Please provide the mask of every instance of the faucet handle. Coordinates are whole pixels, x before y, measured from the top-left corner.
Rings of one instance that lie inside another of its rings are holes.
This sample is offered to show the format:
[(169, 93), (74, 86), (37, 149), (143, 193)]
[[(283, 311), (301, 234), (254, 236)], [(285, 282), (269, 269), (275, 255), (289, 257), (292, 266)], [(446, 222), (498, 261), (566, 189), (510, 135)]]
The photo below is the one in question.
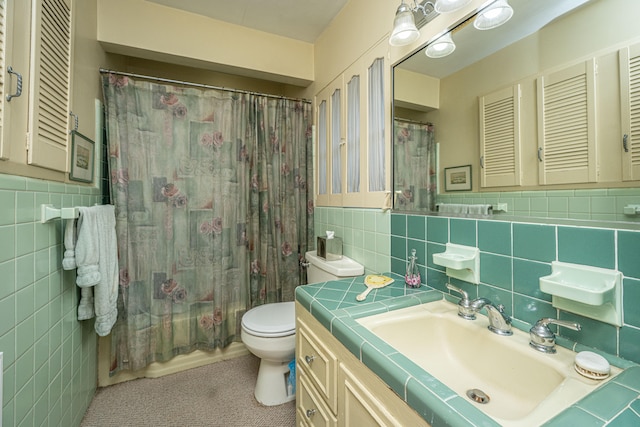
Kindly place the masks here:
[(534, 327), (539, 325), (547, 327), (550, 324), (554, 324), (559, 326), (568, 328), (573, 330), (580, 331), (582, 326), (578, 323), (550, 318), (543, 318), (538, 321)]
[(462, 297), (458, 303), (458, 315), (463, 318), (469, 320), (473, 320), (476, 318), (475, 311), (471, 306), (471, 302), (467, 292), (447, 282), (446, 287), (450, 290), (459, 293)]
[(446, 286), (449, 290), (456, 292), (462, 295), (462, 299), (466, 300), (470, 299), (468, 297), (468, 293), (460, 288), (457, 287), (449, 283), (447, 283)]
[(536, 323), (530, 330), (530, 346), (539, 351), (546, 353), (555, 353), (555, 335), (548, 326), (549, 324), (553, 324), (578, 331), (581, 330), (581, 325), (577, 323), (550, 318), (542, 318), (536, 322)]

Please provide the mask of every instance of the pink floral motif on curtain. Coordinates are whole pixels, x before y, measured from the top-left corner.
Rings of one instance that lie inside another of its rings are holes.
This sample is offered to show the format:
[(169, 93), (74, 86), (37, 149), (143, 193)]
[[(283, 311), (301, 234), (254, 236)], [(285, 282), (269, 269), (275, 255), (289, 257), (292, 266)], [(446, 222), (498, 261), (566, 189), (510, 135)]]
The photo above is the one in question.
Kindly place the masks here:
[(394, 119), (394, 142), (393, 146), (394, 152), (394, 184), (395, 198), (394, 209), (401, 211), (427, 212), (435, 210), (435, 201), (437, 193), (436, 147), (434, 135), (434, 126), (430, 124), (422, 124)]
[(244, 93), (166, 85), (109, 74), (102, 78), (106, 108), (112, 203), (116, 206), (120, 277), (119, 319), (112, 332), (111, 372), (140, 369), (155, 361), (166, 361), (177, 355), (198, 349), (211, 350), (240, 340), (240, 320), (245, 311), (262, 303), (294, 300), (295, 287), (306, 282), (298, 262), (313, 245), (313, 217), (312, 178), (311, 104), (304, 102)]

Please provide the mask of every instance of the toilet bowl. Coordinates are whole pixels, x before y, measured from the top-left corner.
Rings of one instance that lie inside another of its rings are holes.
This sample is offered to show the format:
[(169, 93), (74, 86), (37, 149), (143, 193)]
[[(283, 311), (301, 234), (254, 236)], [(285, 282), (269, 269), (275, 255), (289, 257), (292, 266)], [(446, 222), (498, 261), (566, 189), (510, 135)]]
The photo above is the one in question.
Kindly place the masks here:
[(257, 401), (266, 406), (273, 406), (288, 402), (296, 398), (292, 387), (288, 387), (289, 363), (295, 356), (295, 306), (293, 301), (260, 305), (246, 312), (242, 318), (241, 339), (249, 351), (261, 359), (254, 395)]
[[(256, 400), (267, 407), (282, 404), (295, 399), (294, 387), (289, 386), (289, 363), (295, 357), (295, 302), (282, 302), (261, 305), (246, 312), (242, 318), (241, 325), (241, 338), (247, 349), (261, 359), (259, 370), (254, 393)], [(307, 282), (312, 283), (335, 280), (364, 274), (364, 267), (346, 256), (339, 260), (333, 261), (326, 261), (317, 256), (316, 251), (306, 252), (306, 257), (309, 262), (307, 273)]]

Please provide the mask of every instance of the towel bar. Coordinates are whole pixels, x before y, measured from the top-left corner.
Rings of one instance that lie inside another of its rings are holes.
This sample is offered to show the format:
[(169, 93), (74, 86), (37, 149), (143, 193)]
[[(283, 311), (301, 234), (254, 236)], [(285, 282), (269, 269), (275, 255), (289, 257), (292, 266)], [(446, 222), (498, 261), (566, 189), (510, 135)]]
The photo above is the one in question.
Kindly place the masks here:
[(65, 208), (61, 208), (59, 209), (54, 207), (50, 204), (41, 204), (41, 223), (45, 223), (57, 218), (68, 219), (78, 218), (79, 214), (79, 207)]

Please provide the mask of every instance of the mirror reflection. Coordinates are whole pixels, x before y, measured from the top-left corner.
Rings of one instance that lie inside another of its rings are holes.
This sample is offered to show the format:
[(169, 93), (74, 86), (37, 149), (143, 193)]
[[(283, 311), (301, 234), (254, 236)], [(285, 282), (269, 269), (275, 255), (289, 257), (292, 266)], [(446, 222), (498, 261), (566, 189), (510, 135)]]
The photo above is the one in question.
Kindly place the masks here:
[(494, 211), (495, 216), (524, 216), (638, 222), (638, 215), (630, 208), (640, 203), (640, 128), (634, 131), (634, 122), (640, 124), (640, 100), (633, 97), (640, 88), (640, 71), (634, 76), (634, 66), (640, 68), (640, 29), (633, 20), (640, 15), (640, 3), (628, 0), (508, 0), (515, 12), (509, 22), (495, 29), (480, 32), (472, 25), (473, 17), (455, 27), (450, 35), (457, 48), (451, 55), (439, 59), (427, 58), (423, 47), (394, 67), (394, 210), (417, 212), (434, 212), (439, 204), (485, 204), (505, 211)]

